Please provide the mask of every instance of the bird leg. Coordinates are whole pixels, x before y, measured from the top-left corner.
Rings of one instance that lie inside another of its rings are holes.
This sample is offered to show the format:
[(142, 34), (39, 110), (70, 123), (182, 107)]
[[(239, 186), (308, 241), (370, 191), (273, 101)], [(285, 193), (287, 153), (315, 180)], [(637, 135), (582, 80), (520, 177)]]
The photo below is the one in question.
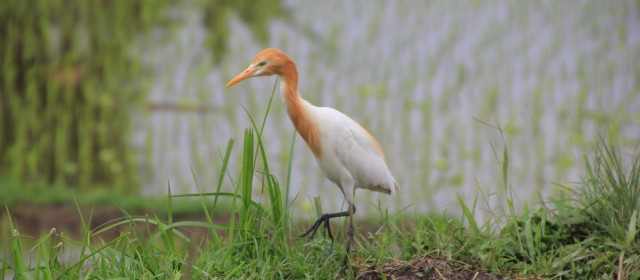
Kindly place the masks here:
[(321, 225), (324, 223), (325, 227), (325, 231), (333, 243), (333, 237), (330, 226), (329, 222), (331, 218), (342, 217), (352, 216), (356, 210), (354, 205), (350, 203), (350, 210), (341, 212), (333, 213), (327, 213), (320, 216), (320, 217), (309, 230), (302, 234), (300, 237), (305, 237), (310, 234), (309, 241), (313, 239)]
[(354, 238), (355, 230), (353, 223), (353, 215), (355, 212), (355, 206), (353, 206), (354, 205), (350, 203), (350, 208), (348, 212), (349, 218), (349, 228), (347, 232), (346, 254), (343, 260), (343, 265), (341, 271), (341, 275), (345, 275), (344, 274), (348, 268), (349, 264), (349, 258), (351, 254), (351, 244)]

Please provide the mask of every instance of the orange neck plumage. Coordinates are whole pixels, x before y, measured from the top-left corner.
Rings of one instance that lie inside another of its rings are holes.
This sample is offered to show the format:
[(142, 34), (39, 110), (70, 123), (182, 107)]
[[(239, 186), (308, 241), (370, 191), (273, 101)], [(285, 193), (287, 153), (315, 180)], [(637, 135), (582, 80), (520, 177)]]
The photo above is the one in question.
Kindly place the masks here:
[(281, 79), (281, 93), (289, 116), (294, 126), (300, 135), (305, 141), (316, 157), (320, 158), (322, 153), (320, 134), (319, 128), (318, 127), (311, 117), (309, 110), (310, 104), (301, 98), (297, 90), (298, 80), (298, 75), (295, 64), (294, 62), (288, 59), (287, 63), (281, 68), (278, 74)]

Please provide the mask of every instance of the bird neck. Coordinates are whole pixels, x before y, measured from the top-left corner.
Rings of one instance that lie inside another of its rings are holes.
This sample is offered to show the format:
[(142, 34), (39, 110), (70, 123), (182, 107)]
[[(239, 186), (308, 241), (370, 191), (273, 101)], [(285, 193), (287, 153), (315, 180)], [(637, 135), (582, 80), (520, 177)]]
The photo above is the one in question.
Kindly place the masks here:
[(300, 135), (305, 141), (313, 153), (318, 158), (320, 158), (322, 153), (320, 136), (320, 132), (317, 124), (312, 117), (310, 112), (315, 107), (299, 96), (297, 87), (298, 83), (298, 75), (294, 63), (293, 66), (288, 68), (279, 75), (281, 82), (281, 95), (286, 107), (287, 112), (294, 126)]

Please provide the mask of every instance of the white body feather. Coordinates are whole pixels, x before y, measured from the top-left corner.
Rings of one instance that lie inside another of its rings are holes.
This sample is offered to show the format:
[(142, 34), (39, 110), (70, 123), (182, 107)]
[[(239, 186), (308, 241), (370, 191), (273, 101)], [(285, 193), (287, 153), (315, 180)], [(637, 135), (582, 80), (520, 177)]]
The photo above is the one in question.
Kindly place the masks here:
[(318, 164), (328, 178), (339, 186), (349, 202), (353, 202), (353, 195), (356, 188), (367, 189), (388, 194), (394, 194), (397, 188), (397, 184), (387, 166), (383, 155), (378, 152), (376, 145), (370, 140), (368, 132), (353, 120), (344, 114), (332, 108), (326, 107), (317, 107), (303, 100), (304, 107), (308, 110), (314, 122), (318, 126), (321, 137), (322, 156), (316, 158)]

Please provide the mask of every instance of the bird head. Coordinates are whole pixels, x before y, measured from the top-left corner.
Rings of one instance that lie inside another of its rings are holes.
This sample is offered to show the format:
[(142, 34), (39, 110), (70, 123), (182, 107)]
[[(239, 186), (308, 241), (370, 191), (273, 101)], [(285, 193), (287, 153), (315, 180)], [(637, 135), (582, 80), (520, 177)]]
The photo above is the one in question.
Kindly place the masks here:
[(258, 53), (246, 70), (243, 71), (227, 83), (226, 87), (228, 88), (246, 79), (253, 77), (262, 76), (281, 75), (284, 68), (289, 64), (293, 64), (293, 61), (285, 54), (279, 50), (274, 48), (267, 48)]

